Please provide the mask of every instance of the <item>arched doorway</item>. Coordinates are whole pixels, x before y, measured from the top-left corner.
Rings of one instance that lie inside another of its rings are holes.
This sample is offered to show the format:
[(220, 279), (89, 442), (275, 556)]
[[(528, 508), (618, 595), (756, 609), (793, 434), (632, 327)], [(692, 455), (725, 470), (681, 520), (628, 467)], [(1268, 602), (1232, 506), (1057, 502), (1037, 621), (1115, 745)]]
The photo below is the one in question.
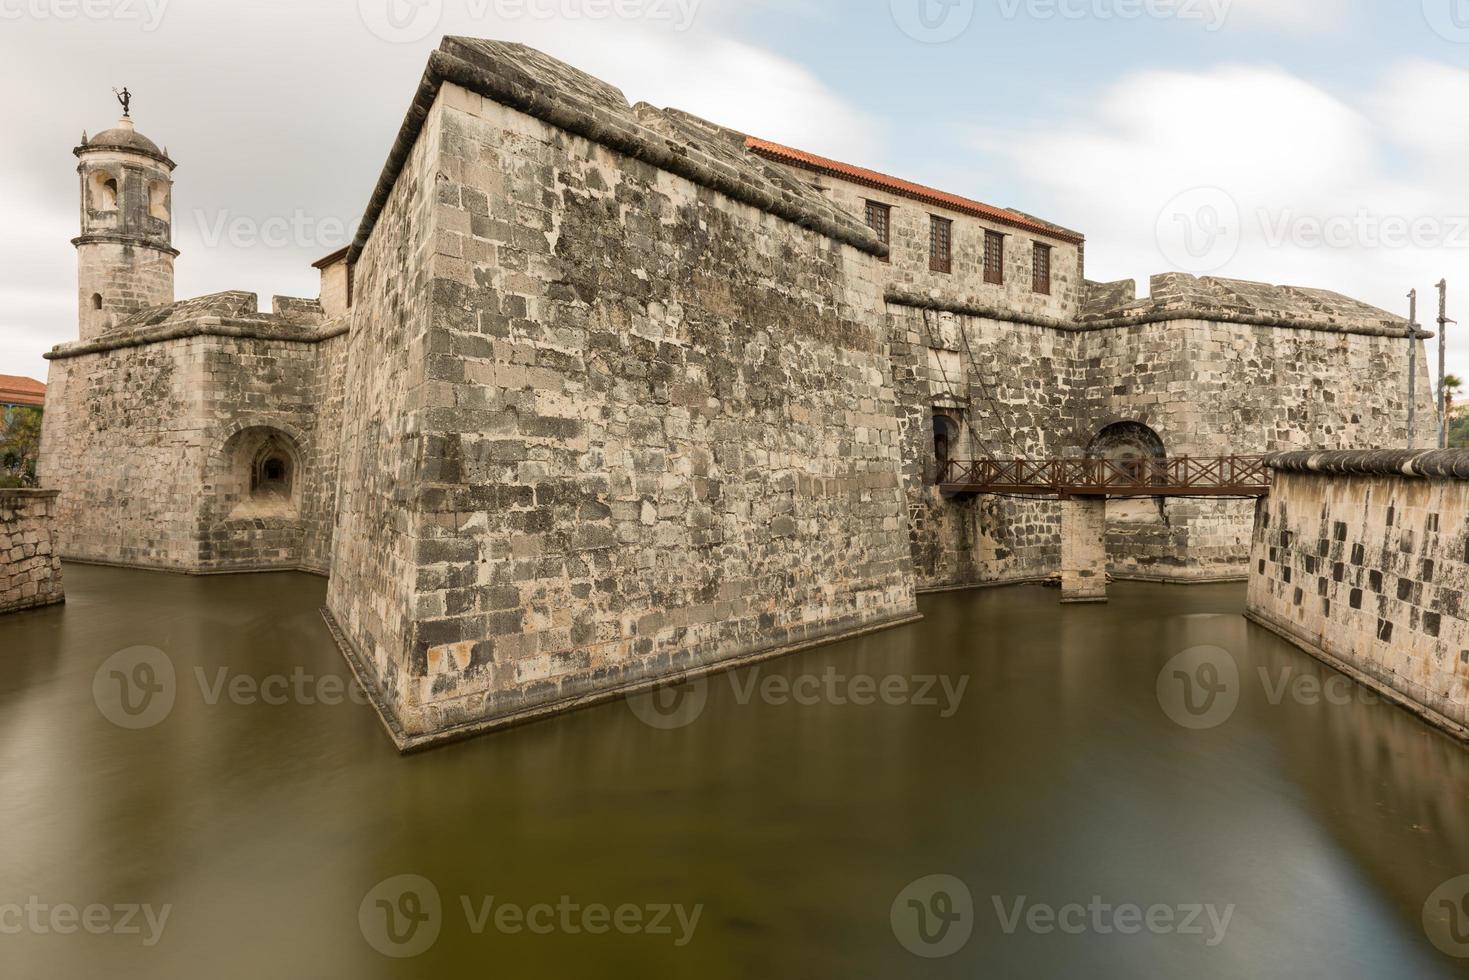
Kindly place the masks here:
[[(1099, 430), (1089, 442), (1086, 453), (1088, 458), (1113, 460), (1138, 483), (1151, 481), (1152, 476), (1149, 470), (1167, 461), (1166, 445), (1160, 435), (1148, 425), (1135, 421), (1120, 421), (1108, 425)], [(1107, 520), (1135, 523), (1166, 523), (1167, 515), (1163, 500), (1135, 499), (1111, 499), (1107, 506)]]

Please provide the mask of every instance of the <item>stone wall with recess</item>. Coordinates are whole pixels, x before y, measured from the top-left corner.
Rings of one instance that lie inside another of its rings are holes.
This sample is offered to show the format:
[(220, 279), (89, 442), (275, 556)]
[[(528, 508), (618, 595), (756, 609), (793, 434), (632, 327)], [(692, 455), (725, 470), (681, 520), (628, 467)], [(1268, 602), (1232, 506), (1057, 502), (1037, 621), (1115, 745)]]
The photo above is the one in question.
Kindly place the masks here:
[[(334, 466), (335, 431), (317, 432), (323, 418), (335, 421), (320, 405), (341, 382), (324, 373), (319, 351), (320, 315), (311, 302), (276, 298), (277, 307), (289, 314), (259, 314), (253, 294), (225, 293), (144, 311), (123, 322), (108, 336), (61, 347), (51, 353), (48, 398), (38, 475), (43, 486), (57, 489), (57, 542), (63, 556), (81, 560), (198, 572), (325, 567), (319, 555), (334, 520), (335, 472), (320, 461), (323, 453)], [(289, 508), (267, 513), (242, 508), (251, 488), (227, 448), (237, 433), (254, 428), (277, 432), (295, 447), (293, 483), (298, 489)]]
[(1469, 738), (1469, 492), (1469, 450), (1418, 452), (1336, 452), (1280, 454), (1272, 459), (1276, 480), (1271, 497), (1260, 504), (1255, 525), (1248, 602), (1249, 616), (1421, 712), (1458, 736)]
[(61, 561), (54, 544), (55, 508), (56, 491), (20, 489), (0, 489), (0, 614), (64, 602)]

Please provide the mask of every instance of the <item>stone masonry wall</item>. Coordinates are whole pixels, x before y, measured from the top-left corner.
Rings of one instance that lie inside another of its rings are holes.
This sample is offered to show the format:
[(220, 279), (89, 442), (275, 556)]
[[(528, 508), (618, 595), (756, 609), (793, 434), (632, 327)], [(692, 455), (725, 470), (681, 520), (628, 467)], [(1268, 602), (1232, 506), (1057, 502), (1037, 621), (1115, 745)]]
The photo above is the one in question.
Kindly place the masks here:
[(1275, 458), (1276, 475), (1271, 497), (1260, 505), (1255, 526), (1248, 600), (1249, 616), (1418, 710), (1462, 737), (1469, 737), (1469, 492), (1469, 451), (1383, 452), (1288, 453)]
[[(559, 702), (908, 617), (915, 606), (899, 487), (899, 444), (875, 259), (446, 82), (418, 145), (440, 147), (415, 165), (438, 177), (433, 217), (432, 308), (426, 312), (420, 494), (408, 522), (413, 627), (392, 709), (409, 738), (534, 712)], [(399, 221), (387, 235), (380, 225), (368, 250), (416, 233)], [(344, 477), (358, 450), (344, 443)]]
[(0, 614), (64, 602), (61, 562), (53, 541), (54, 511), (56, 496), (55, 491), (0, 489)]
[[(1407, 419), (1406, 340), (1362, 334), (1177, 319), (1153, 324), (1087, 331), (1077, 335), (1078, 402), (1072, 430), (1063, 438), (1082, 449), (1104, 426), (1117, 421), (1139, 421), (1159, 434), (1169, 455), (1213, 456), (1263, 453), (1309, 448), (1337, 449), (1404, 445)], [(1114, 575), (1175, 580), (1244, 576), (1250, 546), (1253, 506), (1249, 501), (1167, 500), (1156, 519), (1109, 522), (1109, 548)], [(1434, 438), (1426, 350), (1419, 346), (1419, 446)]]

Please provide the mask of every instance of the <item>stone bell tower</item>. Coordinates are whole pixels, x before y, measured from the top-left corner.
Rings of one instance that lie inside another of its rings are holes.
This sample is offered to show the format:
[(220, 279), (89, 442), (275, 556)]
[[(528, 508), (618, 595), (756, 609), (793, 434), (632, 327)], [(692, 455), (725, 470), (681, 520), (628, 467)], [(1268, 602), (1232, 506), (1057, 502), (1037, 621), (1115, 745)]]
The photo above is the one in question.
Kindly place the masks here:
[(77, 249), (80, 340), (94, 340), (125, 317), (140, 310), (174, 302), (173, 262), (178, 253), (171, 245), (171, 192), (174, 163), (155, 143), (136, 132), (130, 116), (130, 95), (125, 89), (119, 96), (125, 112), (116, 126), (83, 140), (73, 151), (79, 160), (81, 235), (72, 240)]

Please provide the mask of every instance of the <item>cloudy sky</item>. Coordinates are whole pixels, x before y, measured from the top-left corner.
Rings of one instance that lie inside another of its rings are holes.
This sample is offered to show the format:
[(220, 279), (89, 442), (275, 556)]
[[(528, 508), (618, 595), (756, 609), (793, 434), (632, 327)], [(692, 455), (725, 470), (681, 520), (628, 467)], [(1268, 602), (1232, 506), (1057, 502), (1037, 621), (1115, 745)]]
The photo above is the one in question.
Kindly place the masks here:
[[(1469, 154), (1469, 0), (667, 0), (0, 0), (0, 372), (45, 377), (44, 349), (75, 337), (76, 178), (71, 150), (81, 135), (115, 123), (114, 85), (132, 89), (137, 126), (178, 160), (174, 198), (178, 296), (241, 288), (261, 294), (316, 295), (311, 261), (347, 242), (428, 56), (442, 33), (461, 33), (525, 41), (620, 85), (631, 99), (675, 106), (747, 131), (1041, 216), (1087, 233), (1091, 279), (1138, 278), (1171, 269), (1331, 288), (1404, 313), (1408, 289), (1418, 287), (1430, 320), (1435, 282), (1447, 276), (1469, 325), (1469, 199), (1460, 188)], [(1453, 369), (1469, 375), (1469, 341), (1451, 340)]]

